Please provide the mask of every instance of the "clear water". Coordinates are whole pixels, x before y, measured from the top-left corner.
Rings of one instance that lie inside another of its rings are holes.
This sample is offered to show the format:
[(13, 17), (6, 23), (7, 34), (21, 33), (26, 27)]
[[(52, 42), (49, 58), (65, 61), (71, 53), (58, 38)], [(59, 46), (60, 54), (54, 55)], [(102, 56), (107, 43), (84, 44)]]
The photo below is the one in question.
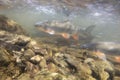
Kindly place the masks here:
[(72, 12), (68, 17), (63, 11), (59, 10), (54, 10), (54, 7), (49, 5), (43, 6), (45, 5), (40, 5), (30, 2), (32, 0), (25, 0), (28, 2), (26, 3), (22, 2), (23, 1), (19, 2), (19, 4), (15, 2), (14, 3), (10, 3), (13, 5), (6, 8), (1, 8), (0, 10), (0, 14), (3, 14), (14, 20), (23, 26), (24, 29), (32, 36), (37, 36), (42, 35), (34, 26), (35, 23), (39, 21), (52, 20), (64, 20), (68, 19), (72, 21), (73, 24), (79, 27), (84, 28), (88, 27), (90, 25), (95, 24), (96, 26), (92, 33), (95, 37), (94, 41), (105, 41), (120, 42), (120, 15), (119, 11), (116, 10), (117, 9), (119, 10), (119, 6), (105, 5), (105, 7), (101, 5), (98, 4), (94, 5), (89, 5), (87, 9), (78, 9), (78, 11), (76, 12)]

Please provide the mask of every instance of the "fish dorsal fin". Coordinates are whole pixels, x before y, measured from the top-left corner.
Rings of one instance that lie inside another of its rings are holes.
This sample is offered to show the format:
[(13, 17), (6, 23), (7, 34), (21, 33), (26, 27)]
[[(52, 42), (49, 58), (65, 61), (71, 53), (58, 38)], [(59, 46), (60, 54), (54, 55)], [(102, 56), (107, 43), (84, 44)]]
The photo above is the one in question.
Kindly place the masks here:
[(85, 29), (85, 32), (90, 33), (92, 32), (95, 27), (95, 25), (91, 25)]

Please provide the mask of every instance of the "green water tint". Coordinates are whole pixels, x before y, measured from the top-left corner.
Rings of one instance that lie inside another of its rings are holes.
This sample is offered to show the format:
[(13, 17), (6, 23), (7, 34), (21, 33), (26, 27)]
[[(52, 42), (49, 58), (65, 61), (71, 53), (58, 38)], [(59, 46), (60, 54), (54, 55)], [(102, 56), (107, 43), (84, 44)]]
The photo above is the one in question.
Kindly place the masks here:
[[(0, 14), (3, 14), (14, 20), (23, 26), (23, 27), (30, 35), (34, 37), (37, 36), (43, 35), (34, 27), (34, 25), (36, 22), (40, 22), (48, 20), (69, 20), (75, 25), (82, 28), (83, 29), (91, 25), (96, 25), (96, 26), (92, 33), (95, 37), (94, 41), (108, 41), (119, 42), (120, 40), (119, 36), (120, 34), (119, 32), (120, 28), (119, 29), (120, 23), (119, 24), (120, 19), (119, 14), (116, 14), (108, 12), (102, 8), (96, 8), (93, 6), (92, 8), (91, 6), (87, 9), (78, 9), (78, 12), (72, 12), (68, 15), (66, 15), (65, 11), (58, 10), (54, 10), (53, 6), (45, 6), (36, 5), (32, 6), (15, 6), (11, 8), (5, 9), (7, 8), (1, 9), (0, 10)], [(100, 7), (102, 7), (101, 5)]]

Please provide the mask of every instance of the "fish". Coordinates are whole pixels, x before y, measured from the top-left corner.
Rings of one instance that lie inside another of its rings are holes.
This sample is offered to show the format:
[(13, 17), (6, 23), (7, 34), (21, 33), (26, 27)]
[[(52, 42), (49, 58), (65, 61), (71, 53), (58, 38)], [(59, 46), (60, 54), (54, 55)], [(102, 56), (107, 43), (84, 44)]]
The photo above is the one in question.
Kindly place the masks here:
[[(116, 42), (92, 42), (90, 43), (84, 44), (80, 46), (80, 48), (85, 49), (91, 50), (95, 53), (100, 57), (104, 58), (105, 60), (104, 56), (105, 57), (104, 55), (108, 56), (112, 56), (112, 57), (116, 62), (120, 63), (120, 43)], [(109, 60), (109, 57), (108, 58)]]
[(39, 29), (38, 30), (46, 33), (52, 35), (57, 35), (62, 37), (67, 40), (68, 39), (72, 39), (76, 41), (85, 41), (86, 38), (86, 41), (89, 41), (94, 38), (93, 37), (91, 34), (92, 30), (94, 29), (95, 25), (92, 25), (88, 27), (85, 29), (81, 29), (80, 26), (75, 26), (68, 20), (62, 21), (58, 21), (55, 20), (51, 21), (39, 22), (35, 24), (35, 27)]
[[(80, 47), (85, 49), (94, 50), (100, 50), (101, 51), (112, 55), (120, 55), (120, 43), (114, 42), (90, 42), (92, 43), (88, 43), (81, 46)], [(114, 53), (115, 54), (113, 54), (113, 53)]]

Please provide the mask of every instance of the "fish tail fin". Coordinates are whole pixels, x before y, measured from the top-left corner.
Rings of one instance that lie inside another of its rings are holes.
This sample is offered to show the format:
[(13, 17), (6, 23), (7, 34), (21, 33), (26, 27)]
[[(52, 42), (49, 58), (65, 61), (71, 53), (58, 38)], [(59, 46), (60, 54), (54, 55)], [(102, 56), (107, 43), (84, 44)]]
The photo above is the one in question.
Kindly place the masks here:
[(85, 32), (90, 33), (92, 32), (95, 27), (95, 25), (91, 25), (85, 29)]
[(116, 61), (120, 63), (120, 56), (116, 56), (114, 57)]
[(72, 34), (71, 36), (73, 39), (78, 41), (79, 40), (79, 36), (76, 32), (75, 34)]
[(70, 38), (70, 34), (66, 33), (62, 33), (60, 34), (63, 38), (68, 39)]

